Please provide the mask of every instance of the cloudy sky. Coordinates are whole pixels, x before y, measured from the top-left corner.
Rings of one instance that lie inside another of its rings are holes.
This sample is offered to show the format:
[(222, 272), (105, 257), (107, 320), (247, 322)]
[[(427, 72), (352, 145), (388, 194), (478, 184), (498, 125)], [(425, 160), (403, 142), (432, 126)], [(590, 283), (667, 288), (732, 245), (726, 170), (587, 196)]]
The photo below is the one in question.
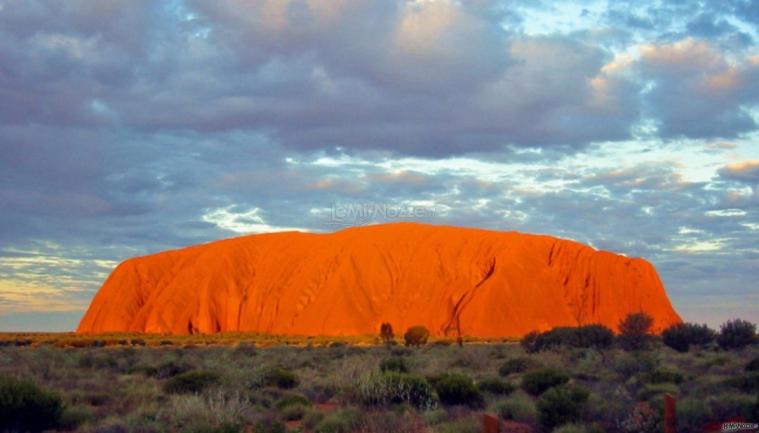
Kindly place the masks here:
[(0, 330), (72, 330), (112, 266), (128, 257), (246, 233), (293, 229), (331, 232), (345, 225), (410, 218), (435, 223), (552, 234), (654, 262), (678, 311), (688, 320), (716, 325), (732, 317), (759, 320), (759, 1), (543, 1), (267, 0), (159, 1), (0, 0)]

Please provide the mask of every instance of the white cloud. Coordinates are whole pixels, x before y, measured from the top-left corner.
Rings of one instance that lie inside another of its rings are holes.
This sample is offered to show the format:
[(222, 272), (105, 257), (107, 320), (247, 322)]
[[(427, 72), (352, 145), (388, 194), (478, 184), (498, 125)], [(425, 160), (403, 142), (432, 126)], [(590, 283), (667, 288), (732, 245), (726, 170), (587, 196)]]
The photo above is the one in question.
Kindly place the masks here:
[(262, 233), (292, 231), (309, 231), (308, 229), (302, 228), (277, 226), (268, 224), (260, 214), (262, 212), (260, 208), (253, 208), (246, 211), (236, 211), (236, 206), (229, 206), (227, 207), (210, 210), (201, 217), (203, 221), (214, 224), (220, 228), (237, 233)]

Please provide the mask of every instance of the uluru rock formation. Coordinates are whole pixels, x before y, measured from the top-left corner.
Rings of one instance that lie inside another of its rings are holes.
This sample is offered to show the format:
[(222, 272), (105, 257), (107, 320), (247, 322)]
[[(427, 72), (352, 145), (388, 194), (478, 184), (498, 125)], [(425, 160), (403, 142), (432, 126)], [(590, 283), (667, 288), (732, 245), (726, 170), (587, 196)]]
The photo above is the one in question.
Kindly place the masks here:
[(399, 223), (351, 228), (328, 234), (289, 232), (244, 236), (126, 260), (116, 268), (98, 292), (77, 331), (81, 333), (129, 332), (185, 334), (239, 331), (299, 335), (352, 335), (376, 333), (383, 322), (390, 322), (397, 332), (418, 324), (428, 327), (433, 335), (500, 336), (520, 336), (533, 330), (546, 330), (555, 326), (600, 323), (613, 328), (629, 313), (643, 311), (653, 316), (656, 331), (682, 321), (672, 306), (654, 267), (646, 261), (597, 250), (576, 242), (540, 235), (410, 223)]

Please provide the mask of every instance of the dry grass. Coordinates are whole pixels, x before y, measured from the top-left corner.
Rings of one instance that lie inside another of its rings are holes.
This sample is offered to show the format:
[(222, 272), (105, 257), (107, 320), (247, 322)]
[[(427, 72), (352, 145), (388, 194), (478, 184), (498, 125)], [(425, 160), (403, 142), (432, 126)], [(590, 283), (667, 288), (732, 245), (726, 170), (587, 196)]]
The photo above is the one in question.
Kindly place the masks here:
[[(283, 397), (293, 394), (304, 396), (312, 404), (300, 410), (287, 409), (287, 414), (298, 413), (316, 427), (321, 416), (338, 410), (323, 422), (354, 427), (352, 431), (410, 431), (444, 432), (470, 429), (476, 409), (443, 406), (427, 411), (403, 405), (384, 407), (362, 407), (351, 392), (368, 372), (379, 372), (379, 362), (389, 357), (403, 357), (412, 375), (431, 380), (443, 373), (457, 372), (477, 380), (498, 377), (501, 365), (510, 358), (528, 357), (531, 369), (546, 367), (561, 369), (571, 375), (571, 383), (588, 389), (591, 394), (581, 420), (586, 424), (596, 423), (609, 432), (615, 432), (641, 399), (656, 407), (660, 406), (661, 391), (670, 391), (687, 404), (688, 419), (695, 424), (705, 417), (735, 415), (749, 409), (755, 400), (754, 393), (731, 386), (730, 379), (744, 374), (744, 366), (759, 354), (756, 346), (739, 351), (701, 350), (684, 354), (661, 347), (635, 355), (614, 348), (601, 352), (585, 349), (561, 349), (527, 355), (518, 344), (511, 343), (431, 344), (418, 348), (376, 346), (374, 336), (339, 339), (324, 337), (307, 338), (240, 334), (175, 337), (144, 335), (81, 336), (70, 334), (2, 334), (0, 340), (10, 342), (0, 347), (0, 375), (27, 378), (43, 387), (57, 391), (73, 413), (85, 413), (75, 432), (211, 432), (258, 431), (284, 421)], [(509, 396), (484, 393), (486, 410), (515, 413), (539, 432), (532, 408), (538, 400), (518, 390), (525, 372), (517, 372), (501, 378), (518, 389)], [(163, 388), (170, 375), (186, 369), (216, 372), (222, 381), (197, 395), (170, 395)], [(294, 389), (279, 389), (261, 379), (274, 367), (293, 372), (299, 381)], [(668, 378), (662, 371), (682, 375), (681, 383), (652, 383), (653, 378)], [(304, 420), (289, 420), (289, 431), (304, 431)], [(145, 346), (132, 344), (132, 340), (144, 340)]]

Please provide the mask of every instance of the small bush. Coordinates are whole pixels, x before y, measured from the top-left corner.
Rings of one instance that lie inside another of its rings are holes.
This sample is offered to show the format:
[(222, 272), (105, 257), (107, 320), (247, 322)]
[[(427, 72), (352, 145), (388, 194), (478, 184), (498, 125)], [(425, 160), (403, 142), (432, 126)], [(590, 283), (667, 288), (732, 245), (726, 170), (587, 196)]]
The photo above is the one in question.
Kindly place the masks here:
[(267, 386), (275, 386), (284, 389), (291, 389), (297, 387), (299, 383), (299, 381), (296, 375), (293, 371), (278, 367), (276, 368), (272, 368), (265, 371), (263, 377), (263, 383)]
[(218, 384), (221, 378), (220, 375), (214, 372), (201, 370), (195, 370), (176, 375), (166, 381), (164, 385), (164, 392), (171, 394), (186, 394), (199, 393), (211, 386)]
[(535, 353), (541, 350), (540, 343), (540, 337), (541, 333), (537, 331), (532, 331), (521, 338), (520, 344), (524, 350), (528, 353)]
[(488, 377), (480, 380), (477, 384), (478, 388), (483, 392), (484, 392), (496, 395), (506, 395), (512, 393), (515, 389), (514, 385), (501, 379), (497, 377)]
[(451, 373), (442, 375), (438, 377), (433, 381), (433, 385), (441, 402), (447, 405), (465, 405), (474, 408), (478, 408), (483, 406), (484, 400), (480, 391), (470, 377), (464, 375)]
[(389, 323), (382, 323), (380, 329), (380, 336), (382, 340), (386, 344), (391, 344), (394, 340), (394, 333), (392, 325)]
[(612, 330), (605, 326), (598, 324), (591, 324), (578, 327), (556, 327), (546, 332), (540, 333), (535, 331), (528, 334), (522, 339), (522, 346), (529, 353), (533, 353), (558, 347), (605, 349), (611, 346), (614, 340), (614, 335)]
[(437, 425), (435, 429), (435, 433), (481, 433), (481, 423), (478, 419), (471, 417), (463, 418), (452, 421), (443, 422)]
[(737, 417), (743, 417), (747, 419), (757, 419), (750, 414), (754, 399), (751, 395), (731, 392), (720, 394), (710, 396), (707, 400), (707, 405), (712, 412), (712, 418), (718, 420), (725, 420)]
[(298, 404), (296, 405), (291, 405), (286, 407), (281, 410), (281, 413), (284, 420), (289, 421), (299, 420), (302, 419), (306, 412), (307, 407), (303, 405)]
[(526, 371), (533, 363), (529, 358), (525, 357), (519, 357), (517, 358), (512, 358), (507, 360), (500, 366), (498, 371), (500, 375), (505, 377), (515, 373), (520, 373)]
[(679, 372), (668, 369), (658, 369), (650, 373), (649, 381), (654, 384), (671, 383), (676, 384), (681, 384), (684, 380), (684, 376)]
[(612, 330), (605, 326), (600, 324), (592, 324), (582, 326), (576, 329), (576, 347), (600, 349), (604, 349), (609, 347), (613, 344), (614, 338), (614, 334)]
[(726, 385), (738, 388), (744, 392), (759, 392), (759, 373), (749, 372), (745, 375), (732, 377), (726, 381)]
[(304, 406), (311, 406), (311, 402), (305, 397), (301, 395), (295, 394), (290, 394), (284, 396), (276, 402), (275, 407), (281, 410), (289, 406), (297, 405)]
[(756, 327), (753, 323), (738, 319), (726, 322), (722, 325), (717, 340), (720, 347), (727, 350), (732, 349), (739, 349), (755, 343), (756, 341)]
[(701, 398), (684, 398), (677, 402), (677, 416), (678, 428), (684, 431), (701, 431), (706, 423), (714, 420), (711, 409), (705, 400)]
[(502, 419), (507, 420), (512, 420), (517, 422), (534, 423), (537, 419), (537, 410), (534, 402), (530, 397), (522, 393), (517, 393), (504, 400), (499, 400), (495, 405), (495, 410)]
[(393, 357), (382, 360), (380, 364), (380, 371), (384, 372), (389, 371), (396, 371), (394, 372), (404, 373), (408, 372), (408, 368), (406, 364), (405, 359), (400, 357)]
[(745, 367), (745, 371), (750, 372), (759, 372), (759, 357), (757, 357), (753, 359), (748, 363), (747, 363)]
[(72, 406), (64, 409), (58, 423), (58, 429), (68, 431), (75, 430), (80, 426), (86, 423), (94, 420), (94, 416), (91, 410), (85, 406)]
[(629, 351), (640, 350), (647, 347), (651, 339), (650, 333), (653, 322), (653, 318), (645, 312), (628, 314), (619, 324), (619, 333), (617, 340), (622, 348)]
[(53, 427), (57, 425), (63, 412), (63, 402), (57, 394), (42, 389), (32, 382), (19, 380), (12, 377), (0, 376), (0, 431), (18, 431), (39, 432)]
[(358, 411), (350, 409), (339, 410), (324, 417), (314, 428), (314, 433), (352, 433), (360, 424), (361, 420), (361, 416)]
[(553, 387), (567, 383), (570, 379), (568, 375), (560, 371), (553, 369), (547, 368), (525, 374), (522, 379), (522, 389), (531, 395), (538, 396), (545, 392), (549, 389)]
[(407, 403), (421, 409), (429, 409), (436, 406), (436, 398), (432, 386), (423, 378), (412, 374), (392, 372), (386, 372), (362, 377), (354, 387), (354, 398), (361, 404), (372, 406), (385, 406), (390, 404)]
[(587, 390), (578, 387), (562, 386), (558, 386), (548, 390), (539, 397), (537, 404), (540, 424), (547, 430), (551, 430), (555, 427), (565, 424), (579, 421), (585, 401), (588, 399), (589, 393)]
[(565, 424), (554, 429), (551, 433), (603, 433), (604, 430), (596, 426), (589, 426), (582, 424), (569, 423), (571, 424)]
[(709, 328), (706, 324), (701, 325), (690, 323), (682, 323), (671, 326), (662, 332), (662, 338), (663, 343), (676, 351), (684, 353), (689, 351), (691, 345), (698, 345), (703, 346), (713, 341), (715, 336), (714, 331)]
[(234, 350), (234, 355), (240, 357), (251, 357), (257, 355), (257, 349), (255, 345), (251, 343), (245, 342), (240, 342)]
[(539, 350), (548, 350), (557, 347), (579, 347), (579, 336), (577, 330), (579, 328), (569, 327), (556, 327), (546, 332), (542, 333), (539, 337), (538, 342)]
[(637, 352), (633, 353), (621, 353), (613, 360), (613, 370), (626, 378), (632, 377), (633, 375), (641, 373), (647, 373), (651, 372), (657, 368), (659, 361), (656, 354), (645, 352)]
[(284, 423), (275, 417), (273, 416), (267, 416), (263, 418), (258, 420), (254, 425), (253, 432), (258, 433), (287, 433), (287, 429)]
[(422, 326), (413, 326), (408, 329), (404, 335), (405, 345), (408, 346), (415, 346), (417, 347), (426, 344), (430, 335), (429, 331), (426, 327)]
[(136, 339), (132, 339), (130, 340), (130, 344), (133, 346), (146, 346), (146, 343), (144, 339), (140, 339), (138, 338)]
[(313, 430), (320, 421), (325, 417), (324, 413), (316, 410), (306, 410), (305, 414), (304, 414), (302, 419), (304, 427), (309, 430)]
[(666, 383), (661, 384), (645, 385), (638, 391), (637, 396), (638, 401), (645, 401), (649, 402), (658, 397), (664, 394), (668, 394), (675, 395), (680, 391), (676, 384)]
[(177, 375), (183, 373), (187, 372), (193, 369), (193, 367), (186, 363), (180, 363), (173, 360), (168, 361), (164, 362), (154, 369), (152, 373), (153, 376), (159, 379), (166, 379)]

